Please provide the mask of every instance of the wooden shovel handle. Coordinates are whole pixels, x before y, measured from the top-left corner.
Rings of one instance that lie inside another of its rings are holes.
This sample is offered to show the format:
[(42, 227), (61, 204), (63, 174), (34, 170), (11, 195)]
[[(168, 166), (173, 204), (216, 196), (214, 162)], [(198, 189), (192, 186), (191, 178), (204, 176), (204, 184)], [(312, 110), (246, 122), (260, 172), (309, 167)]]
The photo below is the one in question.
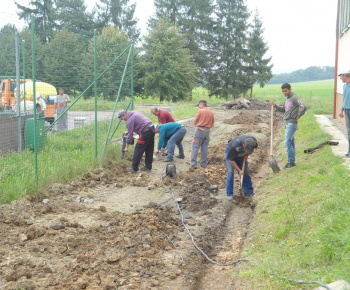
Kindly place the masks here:
[(271, 123), (270, 121), (271, 127), (270, 142), (270, 156), (272, 156), (273, 142), (273, 111), (274, 109), (272, 105), (271, 108)]
[(244, 173), (245, 165), (246, 161), (244, 159), (243, 162), (242, 169), (243, 175), (240, 176), (240, 179), (241, 183), (240, 181), (241, 185), (241, 189), (243, 187), (243, 183)]

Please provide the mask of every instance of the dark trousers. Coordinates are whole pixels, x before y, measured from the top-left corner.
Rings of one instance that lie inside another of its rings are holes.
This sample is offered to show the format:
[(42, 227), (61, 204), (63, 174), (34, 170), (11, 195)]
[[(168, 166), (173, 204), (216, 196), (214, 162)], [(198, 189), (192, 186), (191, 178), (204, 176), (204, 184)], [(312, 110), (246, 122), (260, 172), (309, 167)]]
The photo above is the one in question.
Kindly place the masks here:
[(134, 152), (132, 163), (132, 165), (133, 169), (137, 171), (141, 159), (143, 155), (144, 152), (145, 154), (145, 164), (148, 169), (152, 169), (153, 156), (154, 148), (154, 138), (155, 134), (154, 129), (147, 129), (143, 131), (145, 132), (139, 134), (139, 138), (135, 147)]

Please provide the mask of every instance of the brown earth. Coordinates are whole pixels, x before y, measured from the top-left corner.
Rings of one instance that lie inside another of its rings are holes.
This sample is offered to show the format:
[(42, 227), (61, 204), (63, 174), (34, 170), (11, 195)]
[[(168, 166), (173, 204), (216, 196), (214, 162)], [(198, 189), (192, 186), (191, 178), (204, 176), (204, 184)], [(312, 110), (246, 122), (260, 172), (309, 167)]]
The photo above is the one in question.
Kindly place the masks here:
[[(259, 202), (259, 184), (270, 171), (269, 164), (270, 114), (268, 103), (254, 100), (252, 109), (242, 111), (213, 109), (216, 121), (211, 133), (208, 168), (190, 170), (189, 160), (192, 137), (195, 129), (192, 121), (187, 122), (188, 131), (184, 141), (186, 158), (175, 161), (177, 174), (175, 179), (165, 175), (165, 163), (154, 160), (152, 173), (130, 174), (125, 169), (131, 159), (131, 153), (126, 153), (126, 162), (118, 165), (111, 164), (68, 184), (55, 184), (38, 199), (30, 196), (0, 207), (0, 289), (212, 289), (246, 289), (236, 277), (235, 265), (224, 266), (240, 259), (241, 248), (249, 232), (249, 226), (254, 216), (254, 211)], [(253, 202), (239, 196), (238, 179), (235, 180), (235, 202), (227, 201), (225, 192), (226, 170), (224, 158), (224, 150), (229, 138), (245, 134), (252, 134), (258, 139), (259, 147), (249, 158), (251, 173), (256, 191)], [(275, 131), (281, 126), (281, 116), (275, 116)], [(119, 156), (119, 144), (115, 152)]]

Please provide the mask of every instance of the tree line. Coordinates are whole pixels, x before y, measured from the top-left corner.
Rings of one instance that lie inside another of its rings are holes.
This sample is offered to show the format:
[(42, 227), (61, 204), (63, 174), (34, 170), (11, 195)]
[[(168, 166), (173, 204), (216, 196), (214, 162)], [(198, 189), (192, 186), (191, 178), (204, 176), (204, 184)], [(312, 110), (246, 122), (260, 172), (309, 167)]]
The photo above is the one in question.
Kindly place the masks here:
[(290, 73), (284, 73), (275, 75), (266, 83), (269, 84), (282, 84), (288, 82), (292, 82), (294, 83), (299, 82), (303, 82), (320, 80), (333, 79), (334, 77), (335, 69), (334, 67), (326, 66), (321, 67), (313, 66), (312, 66), (305, 69), (296, 70)]
[[(57, 87), (64, 87), (66, 92), (81, 91), (92, 82), (94, 65), (94, 47), (93, 34), (95, 29), (97, 36), (98, 73), (102, 72), (131, 42), (137, 44), (134, 53), (134, 93), (146, 96), (152, 96), (164, 100), (175, 101), (191, 98), (192, 89), (197, 85), (207, 88), (211, 96), (215, 95), (227, 99), (251, 94), (253, 85), (257, 83), (263, 86), (272, 78), (271, 58), (264, 58), (269, 47), (263, 38), (263, 24), (258, 12), (251, 13), (243, 0), (154, 0), (155, 13), (148, 21), (148, 34), (141, 40), (140, 31), (137, 27), (138, 19), (134, 16), (136, 4), (129, 5), (129, 0), (102, 0), (89, 12), (83, 0), (32, 0), (28, 6), (17, 4), (19, 18), (25, 21), (26, 27), (19, 32), (14, 25), (7, 24), (0, 31), (0, 40), (2, 47), (0, 54), (0, 75), (13, 75), (15, 71), (14, 58), (14, 34), (18, 31), (26, 46), (26, 75), (29, 79), (32, 71), (31, 64), (31, 14), (35, 15), (36, 76), (43, 81), (50, 83)], [(98, 83), (99, 93), (106, 99), (115, 99), (119, 81), (115, 76), (123, 70), (123, 65), (117, 63)], [(124, 86), (121, 97), (130, 95), (130, 87)], [(131, 74), (129, 70), (125, 78), (125, 85), (130, 83)]]

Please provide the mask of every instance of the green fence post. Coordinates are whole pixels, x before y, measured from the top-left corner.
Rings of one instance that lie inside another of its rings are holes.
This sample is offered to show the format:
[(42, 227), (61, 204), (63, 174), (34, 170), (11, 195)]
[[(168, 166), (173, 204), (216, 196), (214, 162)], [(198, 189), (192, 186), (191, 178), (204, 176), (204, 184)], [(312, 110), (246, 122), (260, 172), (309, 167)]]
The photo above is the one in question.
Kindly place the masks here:
[(25, 63), (25, 40), (22, 40), (22, 48), (23, 64), (23, 90), (24, 106), (24, 112), (26, 112), (26, 95), (25, 86), (26, 80)]
[(31, 22), (32, 42), (32, 68), (33, 88), (33, 105), (34, 125), (34, 134), (33, 138), (34, 142), (34, 148), (35, 168), (35, 174), (36, 182), (38, 185), (38, 167), (37, 152), (36, 133), (37, 129), (36, 116), (36, 85), (35, 64), (35, 43), (34, 39), (35, 33), (35, 26), (34, 15), (32, 12), (31, 17)]
[(97, 124), (98, 126), (97, 117), (97, 49), (96, 32), (96, 28), (94, 31), (94, 85), (95, 103), (95, 158), (97, 158), (98, 154), (97, 131)]

